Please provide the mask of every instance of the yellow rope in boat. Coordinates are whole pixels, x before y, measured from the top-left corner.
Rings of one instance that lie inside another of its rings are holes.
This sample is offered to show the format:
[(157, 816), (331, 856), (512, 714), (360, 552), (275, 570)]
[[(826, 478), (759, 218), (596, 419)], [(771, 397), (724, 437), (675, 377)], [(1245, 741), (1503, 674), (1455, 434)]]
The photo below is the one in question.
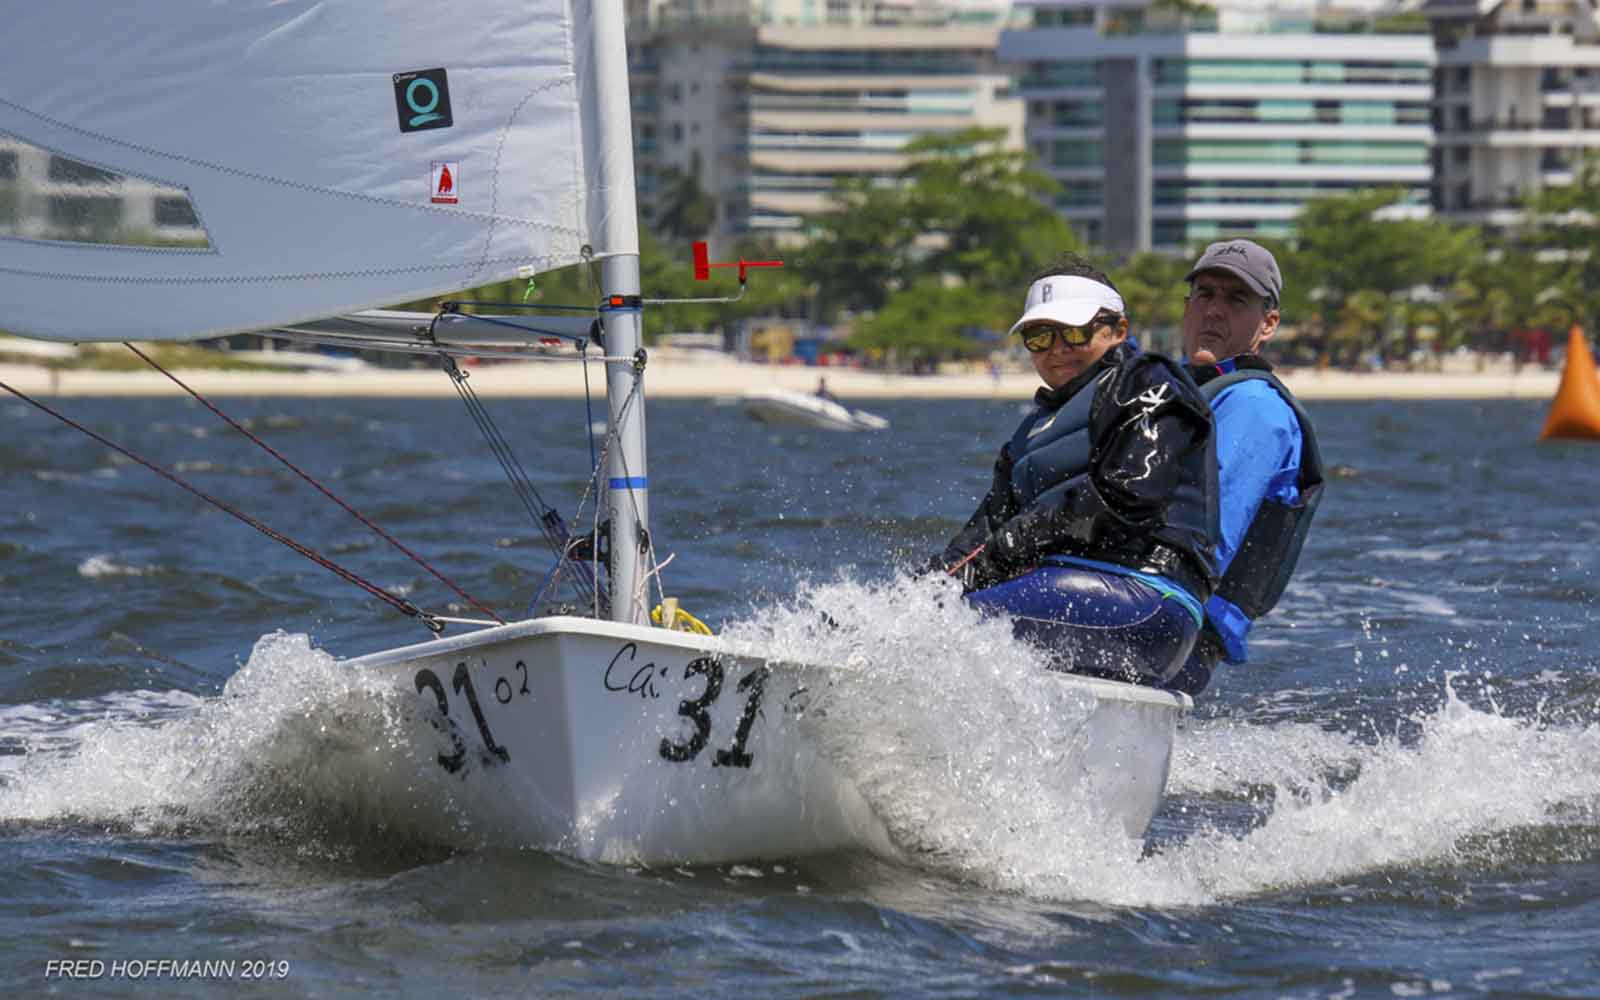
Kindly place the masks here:
[(667, 619), (669, 612), (663, 610), (670, 606), (670, 623), (663, 626), (672, 630), (682, 631), (705, 635), (715, 634), (706, 624), (679, 606), (675, 598), (668, 598), (651, 610), (651, 620), (660, 627)]

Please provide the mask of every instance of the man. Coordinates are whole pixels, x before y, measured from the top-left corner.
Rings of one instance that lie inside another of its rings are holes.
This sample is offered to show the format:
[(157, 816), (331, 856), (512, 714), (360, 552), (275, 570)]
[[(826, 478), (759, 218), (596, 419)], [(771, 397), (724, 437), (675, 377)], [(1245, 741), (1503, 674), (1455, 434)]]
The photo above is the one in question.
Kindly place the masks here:
[(1256, 352), (1279, 330), (1282, 277), (1276, 262), (1268, 250), (1249, 240), (1237, 239), (1210, 244), (1186, 277), (1190, 287), (1182, 322), (1183, 342), (1192, 373), (1211, 404), (1214, 418), (1220, 489), (1220, 537), (1215, 556), (1221, 580), (1205, 606), (1206, 620), (1193, 654), (1170, 686), (1194, 694), (1205, 688), (1217, 661), (1246, 662), (1251, 624), (1276, 604), (1295, 566), (1322, 490), (1322, 465), (1310, 417)]
[(991, 488), (967, 524), (929, 567), (959, 577), (969, 603), (1012, 620), (1015, 634), (1045, 648), (1058, 669), (1164, 686), (1184, 666), (1198, 635), (1215, 578), (1212, 562), (1217, 536), (1216, 469), (1208, 408), (1197, 386), (1182, 366), (1156, 355), (1142, 354), (1128, 342), (1129, 319), (1123, 299), (1108, 277), (1084, 259), (1068, 253), (1030, 283), (1023, 314), (1010, 331), (1026, 346), (1042, 382), (1033, 409), (1001, 449)]

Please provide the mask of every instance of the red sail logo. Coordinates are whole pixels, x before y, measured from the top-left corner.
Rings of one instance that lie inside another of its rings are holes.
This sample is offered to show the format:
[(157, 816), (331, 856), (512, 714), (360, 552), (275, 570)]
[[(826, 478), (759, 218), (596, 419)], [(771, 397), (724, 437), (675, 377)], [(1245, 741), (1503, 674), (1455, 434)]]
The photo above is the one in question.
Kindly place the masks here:
[(433, 161), (430, 170), (430, 201), (435, 204), (457, 204), (459, 200), (457, 181), (459, 174), (459, 163), (455, 161)]

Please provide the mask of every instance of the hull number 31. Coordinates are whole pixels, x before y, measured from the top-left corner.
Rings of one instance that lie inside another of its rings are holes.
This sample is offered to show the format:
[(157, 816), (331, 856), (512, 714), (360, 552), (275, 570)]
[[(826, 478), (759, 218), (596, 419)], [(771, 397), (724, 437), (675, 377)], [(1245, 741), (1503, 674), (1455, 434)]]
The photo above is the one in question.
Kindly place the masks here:
[[(719, 660), (710, 656), (693, 659), (684, 668), (684, 681), (691, 682), (702, 677), (704, 686), (697, 697), (680, 700), (676, 712), (691, 728), (685, 739), (661, 738), (658, 755), (669, 762), (683, 763), (696, 760), (710, 744), (713, 728), (711, 711), (724, 692), (725, 668)], [(764, 664), (742, 675), (733, 690), (743, 702), (731, 736), (712, 755), (712, 766), (751, 768), (754, 758), (747, 745), (763, 699), (771, 670)], [(432, 693), (451, 743), (450, 753), (438, 753), (438, 764), (453, 774), (464, 766), (469, 748), (450, 716), (450, 701), (444, 681), (431, 669), (424, 668), (415, 673), (414, 682), (418, 694)], [(483, 764), (509, 763), (510, 751), (496, 740), (486, 719), (466, 661), (460, 661), (453, 672), (450, 686), (455, 695), (464, 697), (477, 728)], [(505, 705), (518, 695), (529, 695), (527, 664), (519, 659), (510, 675), (495, 680), (493, 695), (496, 701)], [(613, 685), (609, 668), (605, 687), (613, 691), (626, 691), (649, 698), (659, 696), (655, 690), (656, 667), (650, 663), (627, 683)], [(614, 657), (610, 667), (614, 669), (625, 654), (637, 652), (631, 643)]]
[[(712, 727), (710, 708), (719, 698), (723, 689), (724, 669), (719, 661), (710, 657), (702, 657), (691, 661), (685, 668), (685, 679), (704, 675), (705, 685), (699, 697), (679, 701), (678, 714), (693, 723), (693, 731), (686, 741), (678, 742), (663, 738), (660, 744), (660, 757), (673, 762), (687, 762), (695, 759), (709, 743)], [(715, 751), (712, 761), (713, 766), (750, 767), (754, 759), (745, 747), (752, 727), (759, 712), (766, 681), (770, 672), (766, 666), (760, 666), (740, 679), (735, 691), (746, 698), (729, 747)]]

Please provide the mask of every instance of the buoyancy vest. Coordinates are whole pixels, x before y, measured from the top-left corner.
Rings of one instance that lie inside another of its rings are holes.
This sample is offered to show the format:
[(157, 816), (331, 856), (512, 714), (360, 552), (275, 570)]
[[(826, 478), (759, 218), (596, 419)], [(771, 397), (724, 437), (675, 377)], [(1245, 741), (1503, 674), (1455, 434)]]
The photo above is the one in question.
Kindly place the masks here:
[(1324, 470), (1314, 429), (1308, 414), (1287, 387), (1260, 360), (1246, 357), (1235, 360), (1239, 367), (1201, 383), (1201, 391), (1209, 402), (1230, 387), (1252, 379), (1268, 383), (1293, 413), (1299, 425), (1302, 442), (1300, 465), (1296, 478), (1299, 497), (1291, 503), (1264, 497), (1215, 593), (1235, 605), (1254, 621), (1275, 607), (1293, 573), (1324, 489)]
[[(1215, 579), (1214, 543), (1218, 536), (1217, 465), (1214, 434), (1207, 434), (1204, 448), (1191, 449), (1182, 459), (1178, 486), (1166, 506), (1163, 523), (1147, 535), (1131, 542), (1104, 541), (1086, 546), (1064, 542), (1058, 549), (1064, 553), (1116, 563), (1134, 569), (1159, 569), (1148, 564), (1149, 541), (1156, 541), (1188, 558), (1187, 572), (1169, 574), (1181, 579), (1201, 602), (1208, 598)], [(1019, 509), (1060, 500), (1089, 477), (1093, 446), (1090, 421), (1098, 393), (1115, 391), (1121, 366), (1104, 370), (1056, 408), (1040, 407), (1023, 420), (1007, 448), (1012, 459), (1011, 486)]]
[(1014, 498), (1021, 510), (1052, 499), (1058, 500), (1088, 474), (1092, 448), (1090, 425), (1094, 400), (1099, 387), (1114, 376), (1114, 371), (1108, 369), (1089, 381), (1067, 400), (1054, 410), (1041, 407), (1029, 415), (1018, 428), (1007, 449), (1012, 459), (1011, 482)]

